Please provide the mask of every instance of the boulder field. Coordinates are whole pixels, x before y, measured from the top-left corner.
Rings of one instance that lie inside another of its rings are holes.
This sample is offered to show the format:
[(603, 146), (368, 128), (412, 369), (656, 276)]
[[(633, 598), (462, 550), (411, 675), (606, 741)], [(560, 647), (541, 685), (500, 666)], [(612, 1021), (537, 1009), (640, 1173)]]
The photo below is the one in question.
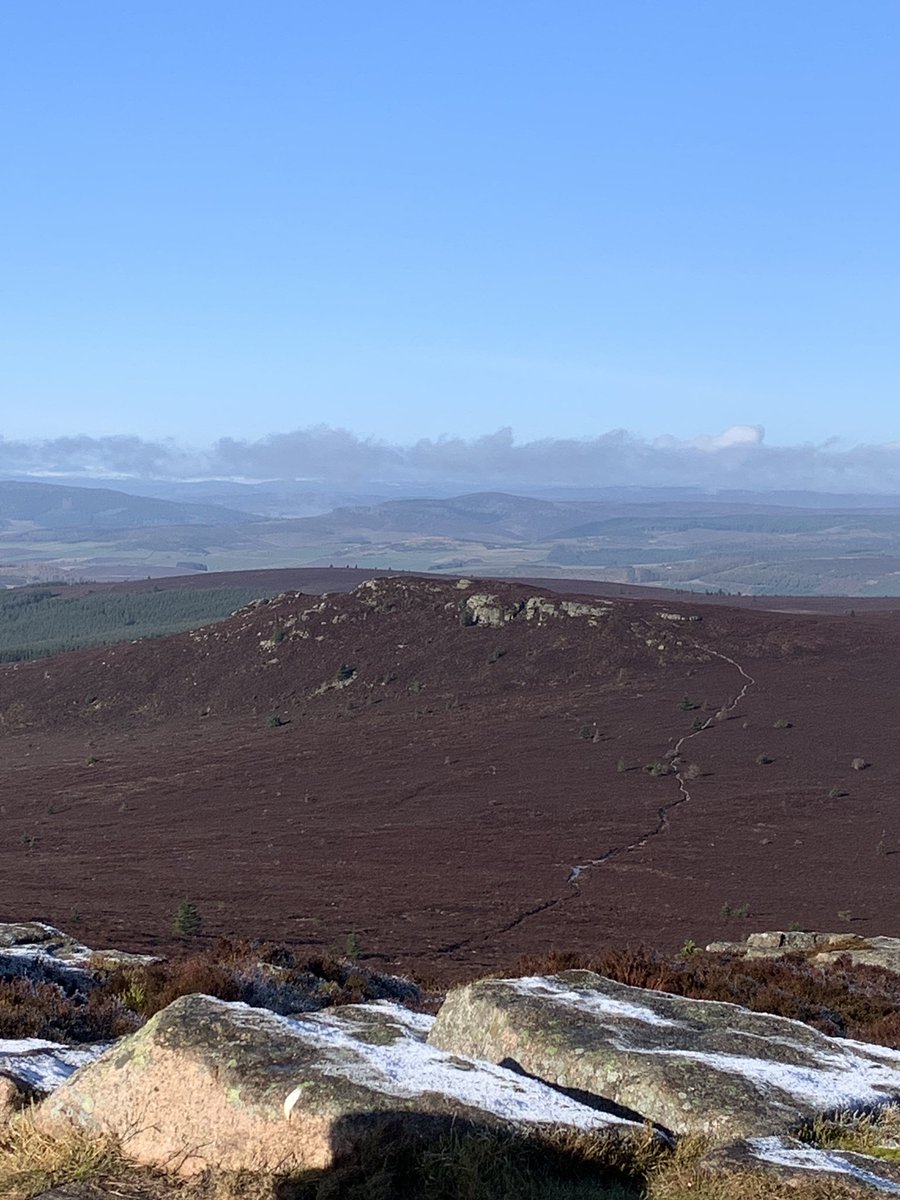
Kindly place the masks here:
[[(760, 1170), (791, 1177), (841, 1178), (871, 1193), (900, 1195), (899, 1165), (868, 1155), (816, 1148), (799, 1139), (818, 1119), (849, 1111), (875, 1111), (900, 1101), (900, 1050), (827, 1036), (802, 1023), (725, 1004), (632, 987), (584, 970), (551, 975), (481, 980), (452, 989), (434, 1017), (386, 1000), (289, 1014), (200, 994), (181, 995), (135, 1031), (111, 1043), (69, 1046), (36, 1038), (0, 1039), (0, 1121), (18, 1119), (15, 1111), (30, 1101), (37, 1126), (50, 1135), (74, 1128), (116, 1138), (133, 1161), (191, 1175), (210, 1169), (267, 1172), (326, 1169), (376, 1134), (426, 1140), (451, 1130), (508, 1133), (541, 1146), (561, 1131), (619, 1164), (654, 1141), (661, 1149), (686, 1135), (701, 1135), (711, 1147), (703, 1164), (711, 1171)], [(63, 960), (72, 974), (59, 976), (60, 993), (79, 985), (80, 972), (96, 969), (97, 955), (45, 926), (0, 926), (4, 978), (52, 980)]]

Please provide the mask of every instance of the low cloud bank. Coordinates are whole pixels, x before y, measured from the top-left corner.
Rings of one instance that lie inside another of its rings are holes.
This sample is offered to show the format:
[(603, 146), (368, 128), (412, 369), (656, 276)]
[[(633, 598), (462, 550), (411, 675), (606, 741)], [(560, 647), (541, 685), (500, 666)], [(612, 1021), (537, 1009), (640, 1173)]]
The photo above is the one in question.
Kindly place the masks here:
[(271, 435), (255, 441), (221, 438), (202, 450), (185, 448), (172, 441), (154, 441), (128, 436), (59, 438), (42, 441), (0, 440), (0, 476), (25, 473), (168, 480), (210, 478), (310, 480), (343, 485), (373, 481), (419, 484), (457, 483), (469, 486), (692, 486), (763, 491), (793, 489), (850, 493), (900, 493), (900, 443), (841, 447), (833, 442), (779, 447), (767, 445), (760, 426), (738, 425), (719, 434), (683, 439), (667, 436), (647, 440), (617, 429), (592, 438), (551, 438), (518, 443), (509, 427), (475, 439), (446, 437), (399, 445), (324, 426)]

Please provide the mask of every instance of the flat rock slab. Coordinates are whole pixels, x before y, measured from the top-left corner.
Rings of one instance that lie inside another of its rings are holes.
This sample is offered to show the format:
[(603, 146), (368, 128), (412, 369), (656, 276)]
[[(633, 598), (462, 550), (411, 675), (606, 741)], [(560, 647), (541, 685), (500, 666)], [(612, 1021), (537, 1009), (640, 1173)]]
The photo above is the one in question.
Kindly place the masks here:
[(490, 1064), (442, 1051), (424, 1041), (433, 1020), (387, 1003), (353, 1006), (293, 1019), (241, 1004), (195, 995), (180, 998), (63, 1085), (38, 1109), (37, 1120), (48, 1131), (69, 1123), (119, 1138), (132, 1160), (192, 1174), (208, 1168), (266, 1171), (327, 1167), (382, 1125), (424, 1136), (454, 1127), (515, 1128), (530, 1137), (562, 1124), (613, 1142), (644, 1135), (642, 1127), (588, 1107), (539, 1083)]
[(546, 977), (481, 981), (450, 991), (428, 1038), (431, 1044), (447, 1051), (468, 1054), (518, 1068), (553, 1085), (609, 1100), (674, 1132), (704, 1134), (720, 1141), (792, 1131), (808, 1120), (839, 1110), (878, 1106), (900, 1096), (900, 1052), (877, 1046), (830, 1038), (801, 1023), (723, 1003), (697, 1000), (622, 985), (585, 970)]
[(61, 1085), (80, 1067), (94, 1061), (109, 1048), (109, 1043), (75, 1047), (35, 1038), (19, 1039), (0, 1039), (0, 1076), (13, 1082), (19, 1090), (31, 1096), (44, 1097)]
[(815, 1178), (855, 1184), (863, 1193), (900, 1196), (900, 1164), (871, 1155), (813, 1147), (787, 1136), (773, 1136), (744, 1140), (722, 1147), (705, 1156), (700, 1165), (715, 1174), (764, 1170), (784, 1179), (800, 1182)]

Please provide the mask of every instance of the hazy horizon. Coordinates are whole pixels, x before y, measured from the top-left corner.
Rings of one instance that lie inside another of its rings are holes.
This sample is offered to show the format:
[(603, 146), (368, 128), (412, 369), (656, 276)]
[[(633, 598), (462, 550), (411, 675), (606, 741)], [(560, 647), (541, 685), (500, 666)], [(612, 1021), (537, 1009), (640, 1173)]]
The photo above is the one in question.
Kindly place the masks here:
[(458, 484), (461, 490), (501, 487), (514, 489), (543, 488), (677, 487), (711, 492), (736, 490), (760, 493), (803, 491), (853, 495), (900, 495), (900, 443), (847, 446), (832, 440), (823, 444), (770, 445), (761, 426), (737, 426), (712, 434), (680, 439), (668, 434), (646, 440), (619, 428), (593, 438), (547, 438), (522, 442), (509, 427), (475, 438), (449, 437), (401, 443), (359, 436), (347, 430), (319, 426), (251, 440), (224, 437), (200, 446), (128, 436), (54, 438), (28, 441), (0, 437), (0, 477), (75, 478), (100, 482), (229, 480), (246, 482), (299, 481), (352, 488), (372, 483), (444, 488)]

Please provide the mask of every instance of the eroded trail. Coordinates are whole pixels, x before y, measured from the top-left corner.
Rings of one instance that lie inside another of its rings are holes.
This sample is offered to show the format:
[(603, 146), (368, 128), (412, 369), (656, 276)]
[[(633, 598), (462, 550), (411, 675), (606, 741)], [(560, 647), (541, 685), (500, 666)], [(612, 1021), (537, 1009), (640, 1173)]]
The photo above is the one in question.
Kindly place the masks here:
[(678, 794), (658, 809), (655, 826), (630, 842), (611, 848), (598, 857), (573, 866), (567, 881), (577, 887), (577, 881), (586, 872), (625, 854), (642, 848), (655, 838), (667, 831), (669, 824), (669, 814), (692, 799), (684, 765), (679, 762), (682, 749), (688, 742), (701, 736), (723, 716), (733, 713), (745, 698), (750, 688), (757, 682), (734, 658), (695, 642), (697, 648), (733, 666), (744, 680), (738, 694), (713, 716), (707, 718), (700, 727), (681, 737), (673, 748), (671, 761), (677, 765), (673, 773), (678, 785)]
[(680, 762), (681, 752), (686, 744), (700, 737), (722, 718), (735, 712), (757, 682), (737, 660), (706, 645), (694, 643), (696, 648), (732, 666), (743, 680), (739, 692), (715, 714), (707, 718), (699, 728), (684, 735), (675, 743), (671, 753), (671, 760), (676, 766), (673, 776), (677, 783), (677, 792), (670, 801), (659, 806), (655, 825), (630, 841), (610, 848), (598, 856), (572, 866), (566, 881), (567, 887), (555, 895), (517, 914), (502, 925), (487, 932), (438, 947), (436, 952), (442, 955), (456, 952), (510, 932), (530, 920), (579, 895), (579, 880), (588, 872), (631, 852), (639, 850), (669, 829), (669, 813), (691, 801), (692, 797), (685, 765)]

